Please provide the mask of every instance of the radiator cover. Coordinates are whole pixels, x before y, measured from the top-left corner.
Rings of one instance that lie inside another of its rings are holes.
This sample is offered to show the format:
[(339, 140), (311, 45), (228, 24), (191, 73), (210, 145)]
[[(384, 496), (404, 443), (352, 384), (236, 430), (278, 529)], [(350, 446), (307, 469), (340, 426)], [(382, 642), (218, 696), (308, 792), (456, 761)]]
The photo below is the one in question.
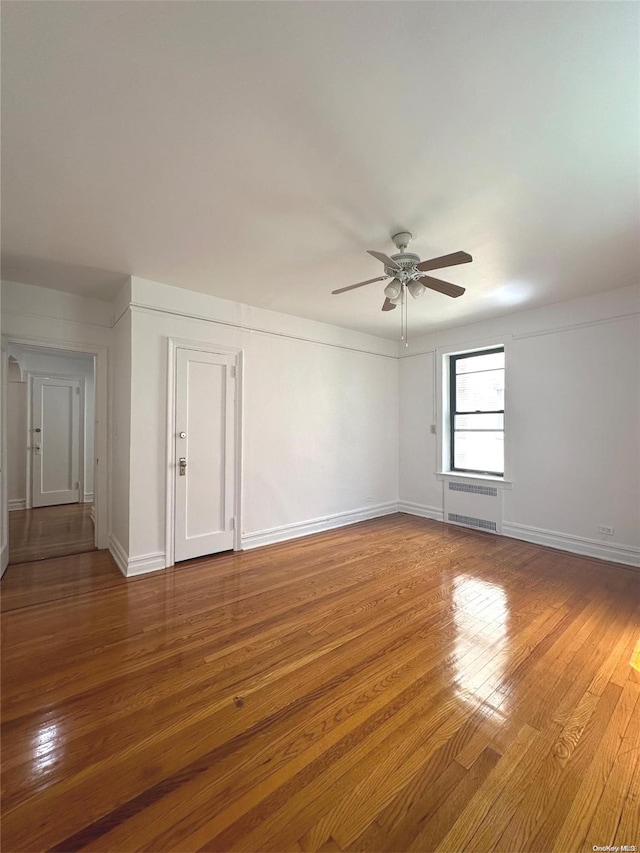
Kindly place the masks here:
[(446, 522), (485, 531), (498, 533), (502, 533), (502, 523), (503, 507), (502, 490), (492, 485), (467, 481), (449, 481), (444, 483), (444, 518)]

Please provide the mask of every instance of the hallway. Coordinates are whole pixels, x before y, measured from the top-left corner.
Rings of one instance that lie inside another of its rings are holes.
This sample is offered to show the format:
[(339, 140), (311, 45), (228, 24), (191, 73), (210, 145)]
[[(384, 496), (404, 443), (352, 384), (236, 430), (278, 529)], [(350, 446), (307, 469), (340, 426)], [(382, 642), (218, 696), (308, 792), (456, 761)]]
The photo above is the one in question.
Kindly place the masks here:
[(94, 526), (91, 516), (92, 503), (77, 503), (14, 511), (9, 514), (10, 565), (91, 551), (95, 550), (94, 539)]

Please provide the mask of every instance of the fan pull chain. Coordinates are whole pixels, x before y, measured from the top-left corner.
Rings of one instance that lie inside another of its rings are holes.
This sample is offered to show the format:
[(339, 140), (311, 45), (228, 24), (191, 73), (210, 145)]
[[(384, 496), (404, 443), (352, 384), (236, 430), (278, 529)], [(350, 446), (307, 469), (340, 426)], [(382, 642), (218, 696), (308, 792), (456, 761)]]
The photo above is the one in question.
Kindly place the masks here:
[(405, 347), (408, 347), (408, 294), (408, 290), (405, 284), (405, 298), (404, 302), (405, 320), (405, 332), (404, 337), (405, 343)]

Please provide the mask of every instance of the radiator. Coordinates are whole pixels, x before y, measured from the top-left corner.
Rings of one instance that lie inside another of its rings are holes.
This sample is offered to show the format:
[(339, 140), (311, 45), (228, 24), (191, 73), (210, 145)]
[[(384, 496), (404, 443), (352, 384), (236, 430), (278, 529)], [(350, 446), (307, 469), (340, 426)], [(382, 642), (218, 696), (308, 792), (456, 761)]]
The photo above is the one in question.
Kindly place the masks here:
[(450, 481), (445, 483), (444, 512), (444, 518), (446, 522), (485, 531), (498, 533), (502, 533), (502, 490), (495, 486), (470, 482), (458, 482)]

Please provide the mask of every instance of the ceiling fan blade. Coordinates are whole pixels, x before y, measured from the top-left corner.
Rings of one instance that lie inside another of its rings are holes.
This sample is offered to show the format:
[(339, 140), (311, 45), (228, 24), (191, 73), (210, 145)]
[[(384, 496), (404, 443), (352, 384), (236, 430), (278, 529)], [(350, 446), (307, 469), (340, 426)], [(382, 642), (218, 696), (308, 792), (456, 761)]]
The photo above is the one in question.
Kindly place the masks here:
[(389, 277), (385, 275), (348, 286), (332, 291), (332, 295), (338, 294), (372, 283), (376, 282), (381, 281)]
[(382, 311), (390, 311), (396, 308), (396, 303), (392, 302), (387, 298), (386, 298), (384, 303), (383, 304)]
[(386, 254), (372, 250), (367, 250), (368, 253), (385, 264), (386, 267), (396, 270), (400, 270), (401, 268), (396, 261), (386, 255)]
[(426, 287), (437, 291), (454, 298), (461, 296), (465, 292), (465, 288), (454, 284), (443, 281), (439, 279), (428, 276), (423, 276), (418, 280)]
[(459, 251), (450, 254), (424, 261), (416, 265), (417, 271), (427, 271), (470, 262), (473, 260), (471, 255), (463, 251)]

